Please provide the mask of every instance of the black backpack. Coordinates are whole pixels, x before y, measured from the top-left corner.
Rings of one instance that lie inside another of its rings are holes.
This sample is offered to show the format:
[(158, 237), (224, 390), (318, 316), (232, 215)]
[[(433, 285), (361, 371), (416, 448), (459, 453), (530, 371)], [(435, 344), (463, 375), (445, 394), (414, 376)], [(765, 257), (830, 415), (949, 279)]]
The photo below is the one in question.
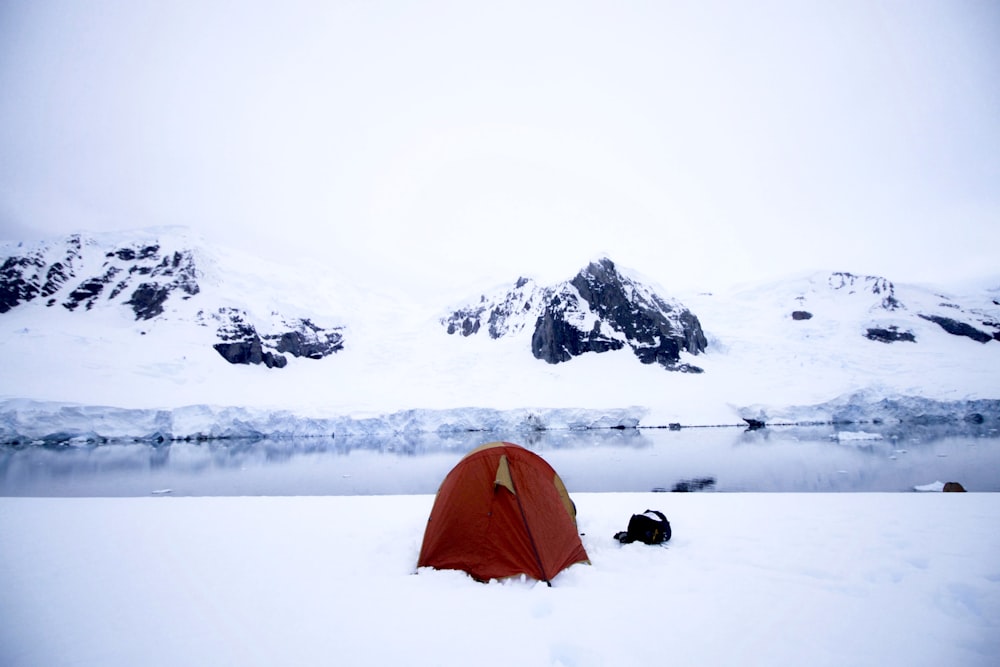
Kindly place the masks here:
[(628, 525), (627, 531), (617, 533), (614, 537), (620, 542), (626, 544), (638, 541), (648, 544), (661, 544), (670, 540), (672, 533), (669, 521), (662, 512), (655, 510), (646, 510), (643, 514), (633, 514)]

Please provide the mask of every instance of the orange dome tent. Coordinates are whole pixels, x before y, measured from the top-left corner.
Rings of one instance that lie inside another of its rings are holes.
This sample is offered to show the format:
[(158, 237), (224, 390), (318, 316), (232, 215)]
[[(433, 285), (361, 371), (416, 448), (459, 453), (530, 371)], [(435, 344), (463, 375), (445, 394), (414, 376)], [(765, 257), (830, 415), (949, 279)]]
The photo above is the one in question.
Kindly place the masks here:
[(446, 476), (439, 489), (428, 521), (417, 566), (463, 570), (479, 581), (525, 574), (547, 583), (565, 568), (575, 563), (589, 561), (576, 528), (575, 508), (560, 478), (544, 459), (524, 448), (510, 442), (493, 442), (471, 451)]

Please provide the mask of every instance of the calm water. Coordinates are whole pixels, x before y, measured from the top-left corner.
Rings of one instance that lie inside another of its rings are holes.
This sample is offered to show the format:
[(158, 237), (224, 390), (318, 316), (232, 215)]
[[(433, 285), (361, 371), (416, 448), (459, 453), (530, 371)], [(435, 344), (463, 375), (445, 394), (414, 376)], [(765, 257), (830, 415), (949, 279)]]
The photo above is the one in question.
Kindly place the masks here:
[(970, 491), (1000, 491), (1000, 435), (994, 427), (972, 425), (957, 433), (942, 427), (884, 428), (869, 425), (853, 429), (883, 436), (879, 439), (838, 438), (834, 427), (772, 427), (751, 432), (733, 428), (688, 428), (680, 430), (572, 431), (512, 434), (474, 433), (449, 436), (426, 434), (388, 439), (324, 438), (249, 441), (177, 442), (157, 446), (135, 443), (63, 448), (0, 446), (0, 496), (186, 496), (432, 494), (448, 471), (467, 451), (485, 442), (503, 439), (521, 444), (539, 453), (557, 470), (571, 492), (676, 490), (685, 487), (707, 491), (905, 491), (937, 481), (959, 481)]

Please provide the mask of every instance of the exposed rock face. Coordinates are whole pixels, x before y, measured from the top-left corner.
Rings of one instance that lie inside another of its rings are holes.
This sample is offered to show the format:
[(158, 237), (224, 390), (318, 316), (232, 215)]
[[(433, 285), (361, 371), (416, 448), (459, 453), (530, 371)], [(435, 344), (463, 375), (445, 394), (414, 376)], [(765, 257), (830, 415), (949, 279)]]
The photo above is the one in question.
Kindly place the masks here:
[(866, 334), (867, 339), (886, 343), (890, 343), (900, 341), (916, 342), (916, 338), (912, 331), (899, 331), (897, 326), (892, 325), (885, 328), (868, 328)]
[(0, 314), (40, 297), (47, 298), (46, 305), (51, 307), (60, 301), (57, 295), (62, 295), (61, 305), (68, 310), (91, 310), (102, 298), (116, 302), (121, 294), (128, 294), (129, 298), (121, 302), (132, 306), (136, 319), (149, 319), (162, 313), (164, 301), (177, 290), (184, 300), (200, 292), (192, 251), (186, 250), (161, 255), (159, 245), (121, 247), (106, 253), (99, 267), (85, 266), (84, 251), (95, 244), (79, 235), (72, 235), (60, 246), (43, 246), (19, 255), (7, 257), (0, 268)]
[(643, 364), (657, 363), (670, 370), (700, 372), (699, 368), (679, 362), (681, 351), (697, 355), (706, 350), (707, 342), (697, 317), (677, 301), (663, 298), (647, 286), (621, 274), (610, 259), (604, 258), (587, 266), (570, 281), (542, 288), (532, 281), (521, 277), (510, 290), (495, 298), (481, 297), (477, 304), (457, 310), (441, 320), (449, 333), (470, 336), (486, 330), (493, 339), (519, 333), (527, 327), (531, 330), (531, 349), (534, 356), (549, 363), (560, 363), (589, 352), (599, 353), (629, 347)]
[(540, 287), (532, 280), (521, 277), (516, 282), (514, 287), (498, 298), (492, 299), (482, 296), (477, 304), (459, 309), (443, 320), (449, 334), (460, 333), (465, 337), (479, 332), (484, 323), (491, 338), (495, 339), (517, 333), (538, 317), (548, 290)]
[(171, 290), (167, 287), (152, 283), (143, 283), (136, 288), (131, 297), (126, 303), (132, 306), (136, 319), (148, 320), (163, 313), (163, 304), (169, 296)]
[(793, 320), (798, 321), (808, 320), (813, 317), (812, 313), (807, 311), (797, 310), (792, 312), (791, 316)]
[(535, 357), (554, 364), (569, 360), (587, 352), (603, 352), (620, 349), (626, 344), (622, 340), (615, 338), (613, 331), (606, 331), (600, 318), (593, 319), (589, 329), (584, 325), (585, 319), (580, 317), (587, 307), (576, 294), (567, 288), (551, 295), (544, 306), (542, 312), (536, 321), (531, 341), (532, 352)]
[[(38, 297), (49, 297), (59, 291), (74, 275), (74, 263), (79, 259), (81, 250), (81, 236), (75, 235), (68, 238), (64, 249), (57, 248), (50, 252), (46, 252), (47, 248), (40, 248), (9, 256), (4, 261), (0, 268), (0, 315), (21, 304), (29, 302)], [(47, 305), (52, 305), (55, 301), (50, 301)]]
[(953, 335), (964, 336), (981, 343), (986, 343), (997, 338), (997, 333), (990, 334), (984, 331), (980, 330), (969, 324), (946, 317), (941, 316), (920, 314), (921, 318), (934, 322), (947, 332)]
[(202, 321), (211, 320), (217, 324), (217, 334), (222, 342), (214, 344), (214, 349), (229, 362), (235, 364), (263, 364), (269, 368), (281, 368), (287, 365), (287, 359), (283, 354), (314, 359), (320, 359), (343, 349), (343, 336), (340, 328), (324, 329), (315, 325), (308, 319), (287, 320), (281, 319), (271, 327), (272, 331), (260, 333), (257, 327), (249, 323), (247, 314), (241, 310), (233, 308), (221, 308), (210, 316), (199, 314)]
[[(61, 305), (68, 311), (88, 312), (99, 305), (128, 306), (137, 322), (177, 316), (168, 312), (167, 307), (177, 299), (184, 301), (200, 295), (199, 272), (193, 251), (187, 248), (164, 250), (159, 242), (128, 244), (102, 249), (95, 240), (72, 234), (61, 244), (44, 243), (5, 258), (0, 266), (0, 314), (37, 299), (46, 299), (45, 306)], [(342, 328), (325, 329), (304, 318), (286, 318), (274, 313), (261, 334), (245, 311), (231, 307), (221, 307), (208, 317), (202, 309), (191, 325), (215, 325), (218, 341), (213, 346), (227, 362), (246, 364), (262, 364), (270, 368), (282, 368), (288, 363), (285, 354), (312, 359), (321, 359), (343, 348)]]
[(925, 308), (918, 314), (920, 318), (935, 323), (943, 330), (952, 335), (968, 338), (979, 343), (987, 343), (994, 340), (1000, 341), (1000, 311), (995, 300), (960, 304), (945, 296), (937, 294), (941, 301), (937, 303), (935, 308)]
[(833, 290), (843, 290), (849, 293), (869, 293), (881, 297), (880, 307), (891, 312), (904, 306), (895, 298), (895, 287), (892, 282), (882, 277), (876, 276), (860, 276), (845, 272), (835, 272), (830, 275), (828, 283)]
[(263, 364), (269, 368), (284, 368), (287, 364), (287, 359), (283, 356), (264, 351), (259, 337), (252, 340), (229, 343), (218, 343), (213, 345), (214, 349), (219, 352), (222, 357), (233, 364)]

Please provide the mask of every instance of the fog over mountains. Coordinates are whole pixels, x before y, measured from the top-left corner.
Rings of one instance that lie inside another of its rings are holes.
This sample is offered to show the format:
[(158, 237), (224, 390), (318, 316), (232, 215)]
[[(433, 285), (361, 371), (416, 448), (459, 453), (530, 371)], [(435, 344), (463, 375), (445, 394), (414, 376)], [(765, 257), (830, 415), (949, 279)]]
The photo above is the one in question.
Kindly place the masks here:
[(185, 228), (159, 228), (109, 234), (76, 234), (57, 240), (0, 244), (0, 334), (5, 370), (0, 392), (5, 433), (100, 433), (99, 425), (80, 422), (80, 405), (108, 420), (113, 407), (117, 425), (104, 431), (128, 435), (132, 419), (141, 435), (258, 434), (347, 431), (363, 422), (372, 429), (577, 428), (614, 425), (728, 424), (751, 418), (766, 421), (880, 417), (893, 400), (897, 418), (934, 414), (946, 419), (992, 419), (1000, 384), (1000, 285), (987, 283), (958, 291), (895, 283), (888, 277), (824, 271), (722, 293), (674, 293), (608, 257), (582, 258), (580, 271), (553, 285), (514, 275), (484, 294), (471, 292), (459, 303), (408, 300), (374, 286), (370, 276), (338, 274), (335, 265), (275, 264), (207, 245)]

